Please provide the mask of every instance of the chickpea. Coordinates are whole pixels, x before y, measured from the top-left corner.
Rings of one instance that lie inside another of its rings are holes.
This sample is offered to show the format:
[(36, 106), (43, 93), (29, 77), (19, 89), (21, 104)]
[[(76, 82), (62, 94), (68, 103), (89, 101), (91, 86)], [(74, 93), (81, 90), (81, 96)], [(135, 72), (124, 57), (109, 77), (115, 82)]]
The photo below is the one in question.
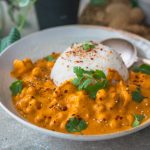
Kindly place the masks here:
[(109, 123), (110, 127), (113, 129), (115, 129), (119, 127), (120, 125), (120, 123), (114, 119), (112, 119)]
[(109, 115), (108, 113), (98, 113), (97, 115), (96, 113), (96, 118), (101, 121), (106, 120), (108, 120), (110, 116)]
[(128, 116), (127, 114), (127, 119), (129, 123), (129, 125), (133, 125), (132, 124), (134, 120), (134, 119), (133, 115), (129, 114)]
[(122, 105), (127, 106), (129, 104), (132, 99), (131, 95), (126, 91), (123, 91), (122, 93), (122, 97), (124, 101), (124, 104)]
[(37, 106), (38, 104), (36, 100), (34, 99), (33, 99), (29, 101), (28, 106), (25, 111), (27, 113), (35, 112), (37, 110)]
[(49, 128), (50, 126), (51, 128), (55, 126), (55, 120), (50, 120), (49, 124)]
[(35, 99), (31, 99), (30, 103), (29, 101), (29, 106), (33, 108), (35, 110), (41, 108), (41, 103), (39, 102)]
[(35, 99), (31, 99), (29, 103), (29, 105), (35, 106), (37, 103)]
[(13, 63), (15, 69), (25, 68), (23, 67), (25, 67), (23, 62), (21, 60), (15, 59)]
[(41, 74), (41, 69), (39, 67), (35, 67), (32, 71), (32, 75), (35, 76), (40, 76)]
[(111, 109), (115, 107), (116, 103), (115, 100), (114, 100), (110, 101), (110, 102), (106, 104), (107, 109)]
[(60, 125), (60, 128), (63, 129), (65, 128), (66, 122), (63, 121)]
[(54, 93), (54, 97), (56, 97), (60, 95), (61, 93), (60, 87), (57, 87)]
[(20, 94), (18, 94), (14, 97), (14, 101), (17, 102), (19, 99), (20, 101), (21, 96), (20, 98)]
[(22, 109), (21, 103), (19, 102), (16, 103), (16, 108), (20, 110)]
[(44, 86), (48, 87), (53, 86), (52, 82), (49, 80), (45, 82), (44, 85)]
[(26, 59), (23, 60), (25, 67), (26, 65), (27, 70), (29, 70), (33, 68), (33, 64), (31, 60), (31, 59), (26, 58)]
[(47, 62), (47, 66), (48, 68), (52, 68), (54, 64), (54, 62)]
[(19, 60), (15, 59), (17, 60), (14, 60), (13, 65), (14, 65), (14, 69), (17, 75), (18, 74), (19, 75), (25, 72), (26, 70), (26, 68), (23, 62), (24, 61)]
[(29, 107), (29, 105), (25, 110), (26, 113), (29, 114), (33, 113), (34, 111), (33, 107)]
[(23, 98), (19, 101), (16, 103), (16, 107), (20, 109), (26, 108), (28, 104), (29, 99), (26, 97)]
[(40, 114), (38, 114), (35, 118), (35, 122), (37, 123), (45, 121), (44, 120), (44, 115)]
[(24, 97), (26, 94), (27, 89), (28, 88), (24, 87), (21, 92), (20, 97)]
[(26, 92), (27, 94), (31, 95), (35, 95), (36, 92), (34, 87), (29, 87)]
[(56, 101), (58, 100), (53, 98), (49, 105), (49, 106), (56, 105), (58, 101)]
[(80, 99), (84, 99), (85, 97), (85, 91), (78, 91), (77, 94), (79, 98), (80, 96)]
[(45, 118), (45, 124), (49, 124), (50, 120), (49, 118)]
[(58, 113), (57, 115), (57, 119), (62, 119), (63, 118), (63, 114), (62, 113)]
[(93, 106), (93, 110), (95, 110), (96, 111), (98, 107), (98, 105), (96, 104), (94, 105)]
[(73, 106), (73, 104), (75, 109), (79, 107), (79, 106), (82, 102), (81, 97), (74, 95), (69, 95), (71, 96), (67, 97), (67, 102), (68, 100), (67, 107), (69, 108)]
[(103, 89), (102, 89), (98, 91), (97, 95), (97, 99), (101, 99), (99, 98), (104, 99), (107, 95), (107, 94), (105, 90)]

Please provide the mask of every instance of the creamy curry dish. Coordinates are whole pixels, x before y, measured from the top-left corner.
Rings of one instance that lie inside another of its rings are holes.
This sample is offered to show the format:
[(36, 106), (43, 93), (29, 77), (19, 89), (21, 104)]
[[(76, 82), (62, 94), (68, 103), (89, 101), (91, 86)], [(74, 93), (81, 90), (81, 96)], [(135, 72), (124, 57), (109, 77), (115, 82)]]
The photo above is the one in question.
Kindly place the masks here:
[(62, 53), (53, 53), (34, 62), (28, 58), (21, 60), (16, 59), (13, 63), (13, 69), (10, 74), (16, 79), (10, 86), (10, 90), (12, 94), (12, 99), (15, 107), (21, 116), (30, 122), (40, 127), (59, 132), (77, 134), (88, 135), (103, 134), (116, 132), (130, 129), (138, 126), (146, 121), (150, 118), (150, 65), (144, 64), (133, 66), (129, 71), (126, 67), (119, 54), (110, 48), (96, 42), (90, 41), (89, 42), (77, 43), (73, 44)]

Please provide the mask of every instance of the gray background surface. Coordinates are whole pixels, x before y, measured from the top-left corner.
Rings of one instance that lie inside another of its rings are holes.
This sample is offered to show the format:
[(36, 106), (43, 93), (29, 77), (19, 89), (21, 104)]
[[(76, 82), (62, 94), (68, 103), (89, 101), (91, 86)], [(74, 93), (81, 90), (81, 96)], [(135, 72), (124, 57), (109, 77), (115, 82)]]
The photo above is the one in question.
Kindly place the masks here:
[(44, 135), (26, 127), (22, 125), (8, 115), (0, 107), (0, 150), (150, 150), (150, 127), (143, 130), (137, 133), (127, 136), (111, 140), (102, 141), (96, 142), (80, 142), (65, 140), (59, 139)]

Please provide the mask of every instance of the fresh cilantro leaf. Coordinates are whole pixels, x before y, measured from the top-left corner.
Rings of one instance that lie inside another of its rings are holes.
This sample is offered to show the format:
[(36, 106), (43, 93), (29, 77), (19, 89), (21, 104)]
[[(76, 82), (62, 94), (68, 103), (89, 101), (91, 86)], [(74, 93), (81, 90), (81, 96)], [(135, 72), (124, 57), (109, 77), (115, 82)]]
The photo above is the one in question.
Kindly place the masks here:
[(108, 1), (109, 0), (90, 0), (90, 3), (93, 5), (102, 5), (102, 6), (106, 4)]
[(75, 86), (79, 86), (80, 85), (83, 78), (84, 77), (80, 77), (78, 78), (74, 78), (72, 81), (72, 82)]
[(134, 9), (134, 7), (139, 7), (138, 0), (131, 0), (131, 5)]
[(82, 77), (84, 72), (86, 72), (80, 67), (75, 67), (74, 66), (73, 71), (76, 75), (78, 77)]
[(134, 114), (134, 121), (132, 125), (134, 127), (135, 127), (139, 126), (144, 118), (144, 115)]
[(75, 118), (71, 118), (67, 121), (66, 126), (66, 130), (69, 132), (79, 132), (87, 128), (88, 125), (86, 124), (88, 123), (84, 122), (86, 121), (80, 118), (74, 117)]
[(132, 98), (134, 101), (139, 103), (145, 98), (142, 94), (140, 90), (141, 89), (137, 89), (133, 92), (132, 93)]
[(12, 93), (13, 96), (18, 95), (16, 94), (21, 93), (23, 87), (23, 83), (22, 80), (18, 80), (14, 82), (13, 82), (10, 87), (10, 89)]
[(55, 61), (55, 58), (53, 56), (49, 55), (44, 58), (44, 59), (50, 62), (51, 61)]
[(1, 40), (0, 45), (0, 52), (10, 45), (11, 44), (20, 39), (21, 37), (19, 30), (17, 28), (13, 28), (9, 34), (8, 36)]
[(105, 80), (104, 81), (96, 83), (95, 85), (88, 86), (86, 89), (86, 90), (89, 94), (90, 97), (94, 99), (96, 98), (96, 93), (97, 95), (98, 90), (106, 88), (108, 86), (108, 82), (109, 81)]
[(87, 51), (91, 49), (95, 48), (95, 44), (94, 46), (93, 44), (89, 42), (85, 42), (82, 46), (85, 51)]
[(87, 79), (83, 81), (78, 87), (79, 90), (85, 89), (92, 83), (92, 79)]
[(84, 90), (88, 93), (90, 97), (94, 99), (96, 98), (96, 94), (99, 89), (106, 88), (108, 85), (108, 80), (107, 80), (105, 75), (103, 71), (99, 70), (94, 71), (92, 70), (85, 70), (80, 67), (74, 67), (74, 73), (75, 73), (77, 77), (72, 80), (72, 83), (76, 86), (77, 86), (79, 90)]
[(90, 97), (94, 99), (96, 98), (96, 94), (100, 88), (101, 87), (100, 83), (95, 83), (97, 84), (87, 87), (86, 91), (87, 89), (88, 92)]
[(106, 79), (106, 77), (103, 71), (100, 70), (96, 70), (94, 74), (94, 77), (97, 79), (103, 78)]
[(143, 64), (139, 66), (134, 66), (133, 71), (136, 72), (140, 72), (150, 75), (150, 65), (146, 64)]

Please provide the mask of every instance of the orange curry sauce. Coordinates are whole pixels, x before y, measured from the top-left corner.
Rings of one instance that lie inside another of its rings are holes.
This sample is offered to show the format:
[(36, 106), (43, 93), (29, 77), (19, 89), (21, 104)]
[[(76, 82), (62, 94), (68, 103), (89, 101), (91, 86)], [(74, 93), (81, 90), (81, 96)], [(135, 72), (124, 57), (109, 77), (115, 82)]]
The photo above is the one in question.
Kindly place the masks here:
[[(50, 130), (68, 133), (65, 126), (69, 118), (73, 116), (78, 116), (82, 118), (86, 121), (87, 125), (86, 129), (82, 131), (82, 134), (88, 135), (91, 134), (99, 134), (110, 133), (129, 129), (133, 127), (134, 117), (135, 114), (139, 114), (145, 116), (141, 123), (144, 122), (150, 118), (150, 76), (142, 73), (136, 73), (132, 71), (129, 72), (130, 76), (127, 82), (123, 81), (116, 71), (109, 70), (107, 77), (110, 83), (109, 87), (106, 89), (102, 89), (98, 91), (95, 100), (91, 99), (86, 92), (82, 90), (78, 90), (70, 81), (68, 81), (59, 87), (56, 87), (53, 82), (50, 78), (50, 73), (52, 69), (55, 62), (42, 59), (38, 60), (34, 63), (29, 59), (25, 59), (23, 60), (14, 60), (13, 66), (14, 66), (13, 70), (11, 73), (11, 75), (19, 80), (23, 80), (23, 87), (22, 91), (15, 96), (12, 96), (13, 101), (15, 106), (18, 111), (25, 119), (34, 124), (41, 127), (46, 128)], [(145, 97), (141, 102), (135, 102), (132, 98), (131, 93), (136, 90), (137, 87), (140, 87), (142, 95)], [(115, 84), (111, 84), (111, 82), (114, 78), (117, 82)], [(58, 54), (51, 54), (56, 58), (60, 55)], [(74, 133), (79, 135), (80, 133)]]

